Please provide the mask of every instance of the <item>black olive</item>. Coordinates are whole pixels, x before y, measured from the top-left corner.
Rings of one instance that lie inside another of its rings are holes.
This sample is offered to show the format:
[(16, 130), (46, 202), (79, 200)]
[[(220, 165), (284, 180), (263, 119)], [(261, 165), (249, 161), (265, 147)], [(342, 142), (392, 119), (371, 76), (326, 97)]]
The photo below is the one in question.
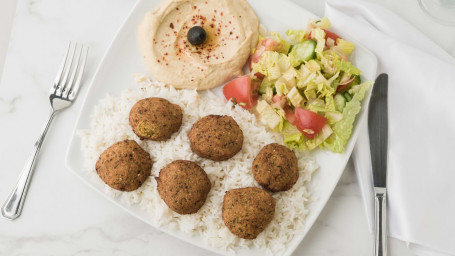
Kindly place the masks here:
[(198, 26), (193, 26), (188, 32), (187, 37), (189, 42), (193, 45), (199, 45), (205, 42), (207, 36), (205, 31), (202, 27)]

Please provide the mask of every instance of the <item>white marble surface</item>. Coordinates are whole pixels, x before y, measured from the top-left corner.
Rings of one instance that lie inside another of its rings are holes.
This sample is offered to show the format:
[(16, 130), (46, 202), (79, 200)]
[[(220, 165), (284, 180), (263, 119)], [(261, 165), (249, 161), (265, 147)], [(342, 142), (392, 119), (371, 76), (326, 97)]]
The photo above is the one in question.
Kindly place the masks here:
[[(78, 100), (73, 106), (58, 115), (51, 128), (42, 150), (29, 191), (22, 217), (12, 222), (0, 217), (0, 255), (204, 255), (215, 255), (210, 252), (198, 248), (164, 234), (136, 219), (104, 199), (85, 185), (65, 167), (64, 160), (69, 141), (82, 101)], [(111, 40), (134, 4), (135, 0), (58, 0), (18, 0), (16, 13), (0, 88), (0, 201), (4, 201), (15, 182), (44, 121), (49, 107), (47, 93), (61, 60), (62, 55), (69, 40), (82, 42), (91, 46), (85, 82), (79, 97), (86, 97), (88, 84)], [(373, 248), (373, 239), (368, 229), (356, 177), (350, 162), (333, 195), (313, 228), (293, 255), (371, 255)], [(380, 3), (400, 14), (451, 54), (455, 56), (455, 28), (442, 26), (428, 19), (419, 8), (416, 0), (369, 0)], [(321, 17), (324, 12), (324, 1), (293, 0)], [(412, 255), (403, 242), (390, 239), (390, 255)]]
[(8, 45), (10, 33), (12, 26), (13, 21), (17, 2), (16, 0), (4, 0), (1, 4), (0, 13), (0, 81), (1, 79), (2, 73)]

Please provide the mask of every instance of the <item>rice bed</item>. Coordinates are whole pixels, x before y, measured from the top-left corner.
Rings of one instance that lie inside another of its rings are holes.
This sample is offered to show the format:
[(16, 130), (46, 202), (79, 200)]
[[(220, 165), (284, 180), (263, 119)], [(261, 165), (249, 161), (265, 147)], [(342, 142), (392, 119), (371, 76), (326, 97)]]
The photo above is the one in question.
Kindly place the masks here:
[[(287, 243), (303, 230), (308, 211), (306, 207), (310, 196), (305, 185), (310, 181), (312, 173), (317, 169), (317, 164), (306, 152), (296, 152), (299, 168), (299, 180), (289, 191), (272, 194), (276, 201), (275, 217), (265, 230), (255, 240), (247, 240), (239, 238), (230, 232), (224, 224), (221, 216), (224, 193), (231, 189), (253, 186), (260, 187), (254, 179), (251, 169), (253, 160), (262, 147), (270, 143), (283, 143), (280, 134), (267, 131), (254, 115), (231, 103), (227, 103), (209, 91), (199, 93), (195, 90), (177, 90), (152, 81), (142, 74), (136, 74), (135, 78), (139, 88), (126, 90), (117, 97), (108, 96), (100, 101), (93, 114), (90, 129), (78, 131), (82, 139), (82, 149), (85, 159), (85, 170), (97, 181), (103, 183), (96, 173), (95, 164), (100, 154), (115, 142), (127, 139), (134, 140), (151, 155), (153, 166), (150, 176), (138, 190), (130, 192), (116, 191), (105, 184), (105, 193), (130, 205), (137, 204), (149, 214), (152, 221), (158, 225), (170, 229), (179, 230), (192, 236), (200, 236), (211, 246), (227, 250), (235, 250), (240, 248), (254, 246), (264, 249), (270, 254), (276, 254), (285, 249)], [(155, 179), (159, 174), (160, 169), (171, 162), (179, 159), (195, 161), (205, 170), (212, 184), (212, 188), (203, 207), (195, 214), (179, 215), (168, 208), (158, 193)], [(220, 162), (204, 159), (192, 152), (187, 134), (195, 121), (209, 114), (230, 115), (236, 120), (244, 134), (244, 143), (241, 151), (229, 160)], [(181, 107), (183, 111), (183, 126), (168, 141), (160, 142), (139, 139), (133, 132), (128, 121), (129, 111), (136, 102), (147, 97), (162, 97)]]

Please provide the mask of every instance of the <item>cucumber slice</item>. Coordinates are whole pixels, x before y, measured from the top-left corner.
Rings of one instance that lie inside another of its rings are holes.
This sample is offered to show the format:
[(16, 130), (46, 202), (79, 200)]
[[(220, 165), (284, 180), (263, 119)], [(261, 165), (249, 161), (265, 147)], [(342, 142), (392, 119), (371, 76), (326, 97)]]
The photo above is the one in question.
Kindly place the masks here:
[(344, 95), (345, 98), (348, 102), (352, 100), (352, 98), (351, 94), (350, 94), (347, 92), (345, 92)]
[(335, 95), (334, 99), (335, 103), (335, 107), (337, 111), (342, 112), (346, 104), (346, 98), (341, 94), (339, 93)]
[(289, 55), (293, 55), (293, 56), (298, 62), (302, 63), (311, 59), (314, 59), (316, 56), (315, 49), (317, 44), (316, 41), (312, 40), (313, 39), (309, 39), (301, 43), (294, 45)]

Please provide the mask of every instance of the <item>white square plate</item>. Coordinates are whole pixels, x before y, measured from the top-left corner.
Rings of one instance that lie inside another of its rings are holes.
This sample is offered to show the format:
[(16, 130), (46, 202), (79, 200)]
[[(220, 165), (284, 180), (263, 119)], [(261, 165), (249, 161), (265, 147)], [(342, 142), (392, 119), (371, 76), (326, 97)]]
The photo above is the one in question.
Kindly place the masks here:
[[(192, 237), (180, 232), (156, 226), (149, 220), (149, 216), (138, 206), (125, 204), (118, 200), (107, 196), (104, 192), (104, 183), (90, 178), (88, 174), (83, 171), (84, 159), (80, 148), (82, 140), (77, 136), (76, 131), (89, 128), (91, 122), (90, 117), (99, 101), (108, 94), (117, 95), (127, 88), (133, 88), (137, 87), (132, 78), (132, 74), (140, 72), (148, 73), (139, 51), (136, 36), (136, 30), (139, 23), (147, 11), (152, 10), (160, 4), (161, 0), (139, 0), (129, 16), (114, 39), (108, 51), (98, 69), (91, 85), (76, 125), (74, 134), (67, 153), (67, 164), (70, 169), (90, 186), (111, 201), (143, 221), (169, 234), (195, 245), (220, 254), (227, 255), (231, 253), (208, 246), (200, 237)], [(353, 149), (355, 141), (358, 136), (360, 123), (365, 122), (371, 90), (369, 90), (364, 100), (362, 109), (358, 116), (353, 133), (344, 153), (339, 155), (328, 151), (317, 150), (312, 153), (320, 166), (309, 185), (312, 196), (313, 202), (308, 205), (309, 212), (304, 230), (286, 245), (286, 250), (279, 255), (291, 255), (316, 220), (333, 191), (344, 169)], [(276, 1), (248, 0), (262, 23), (270, 31), (277, 31), (283, 34), (288, 28), (301, 29), (305, 28), (309, 18), (318, 19), (315, 15), (286, 0)], [(373, 54), (363, 47), (357, 44), (353, 57), (353, 63), (363, 71), (362, 81), (372, 80), (376, 77), (377, 59)], [(265, 249), (246, 248), (237, 252), (237, 255), (265, 255)], [(349, 40), (349, 32), (335, 31), (341, 36)], [(220, 89), (216, 88), (218, 94)]]

